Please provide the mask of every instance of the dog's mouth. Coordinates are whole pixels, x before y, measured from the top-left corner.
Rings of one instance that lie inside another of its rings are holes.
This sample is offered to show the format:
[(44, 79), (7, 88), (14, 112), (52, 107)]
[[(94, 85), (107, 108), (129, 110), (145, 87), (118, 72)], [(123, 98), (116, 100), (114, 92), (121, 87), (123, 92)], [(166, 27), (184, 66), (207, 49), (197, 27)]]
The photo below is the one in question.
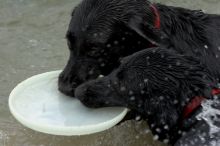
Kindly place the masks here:
[(81, 101), (85, 106), (92, 108), (110, 107), (115, 106), (123, 106), (124, 103), (117, 93), (111, 85), (111, 82), (108, 77), (103, 77), (105, 76), (101, 75), (95, 80), (92, 80), (82, 84), (76, 88), (75, 93), (75, 97)]
[(58, 81), (58, 88), (60, 92), (68, 96), (69, 96), (73, 97), (74, 95), (74, 91), (76, 87), (77, 87), (79, 83), (78, 84), (76, 80), (75, 80), (71, 82), (70, 82), (72, 79), (65, 78), (62, 72), (59, 76)]

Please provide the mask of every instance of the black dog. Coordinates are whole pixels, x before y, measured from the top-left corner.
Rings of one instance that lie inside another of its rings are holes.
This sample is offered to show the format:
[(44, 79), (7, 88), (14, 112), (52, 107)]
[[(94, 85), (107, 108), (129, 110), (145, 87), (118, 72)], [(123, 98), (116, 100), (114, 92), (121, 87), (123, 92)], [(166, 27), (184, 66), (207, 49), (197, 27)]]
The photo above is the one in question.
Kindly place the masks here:
[(70, 52), (70, 57), (68, 62), (59, 79), (59, 89), (64, 93), (73, 96), (75, 87), (88, 80), (96, 78), (99, 74), (108, 75), (113, 69), (118, 67), (120, 58), (124, 57), (141, 50), (154, 46), (167, 46), (171, 47), (178, 52), (182, 54), (189, 54), (200, 59), (200, 61), (207, 65), (208, 68), (215, 77), (219, 79), (220, 69), (220, 64), (215, 62), (220, 62), (220, 30), (220, 16), (205, 14), (201, 11), (194, 11), (181, 8), (171, 7), (158, 4), (152, 4), (146, 0), (84, 0), (79, 6), (75, 8), (72, 14), (72, 18), (66, 35)]
[[(175, 50), (175, 54), (190, 56), (195, 60), (196, 60), (207, 70), (208, 74), (204, 72), (204, 75), (211, 76), (214, 81), (219, 81), (220, 69), (219, 59), (220, 51), (220, 32), (218, 31), (220, 24), (220, 16), (205, 14), (200, 11), (194, 11), (181, 8), (171, 7), (158, 4), (152, 4), (146, 0), (85, 0), (73, 11), (72, 18), (67, 34), (67, 38), (70, 51), (70, 58), (67, 65), (59, 78), (59, 87), (60, 91), (70, 96), (74, 96), (74, 91), (77, 86), (89, 80), (97, 78), (99, 74), (107, 75), (119, 66), (119, 60), (124, 57), (132, 54), (138, 51), (149, 48), (153, 46), (158, 46), (165, 49)], [(134, 78), (138, 79), (136, 74), (133, 74)], [(84, 102), (87, 106), (92, 106), (88, 103)], [(114, 99), (121, 103), (120, 99)], [(97, 107), (101, 106), (97, 101)], [(118, 106), (116, 104), (111, 106)]]
[[(179, 139), (178, 146), (187, 144), (189, 146), (193, 144), (210, 146), (212, 141), (218, 141), (220, 137), (220, 129), (216, 132), (214, 137), (210, 138), (209, 131), (210, 133), (209, 126), (203, 119), (200, 121), (195, 117), (202, 113), (202, 109), (197, 107), (197, 106), (188, 113), (188, 108), (186, 105), (194, 100), (201, 100), (197, 97), (205, 97), (208, 99), (213, 100), (213, 96), (212, 89), (217, 88), (215, 81), (209, 73), (206, 67), (193, 57), (180, 55), (171, 50), (163, 48), (151, 48), (134, 54), (122, 60), (122, 64), (108, 76), (87, 82), (79, 86), (76, 90), (75, 95), (87, 106), (93, 108), (113, 106), (119, 106), (126, 107), (141, 114), (145, 118), (147, 119), (153, 133), (158, 136), (159, 139), (173, 144)], [(220, 116), (220, 99), (216, 103), (216, 109), (219, 113), (217, 114), (213, 113), (213, 116)], [(217, 125), (220, 126), (219, 117), (216, 117)], [(185, 138), (189, 135), (191, 135), (190, 139)], [(195, 139), (191, 139), (193, 134)], [(194, 131), (189, 131), (194, 128)], [(197, 104), (195, 101), (193, 104)]]

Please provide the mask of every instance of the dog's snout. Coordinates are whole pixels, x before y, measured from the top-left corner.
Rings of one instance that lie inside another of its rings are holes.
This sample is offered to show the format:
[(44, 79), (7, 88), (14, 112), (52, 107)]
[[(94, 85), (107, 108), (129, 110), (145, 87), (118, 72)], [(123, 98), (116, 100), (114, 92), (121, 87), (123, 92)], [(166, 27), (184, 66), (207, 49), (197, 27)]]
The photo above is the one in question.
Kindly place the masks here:
[(74, 91), (77, 86), (77, 83), (76, 82), (72, 82), (71, 79), (66, 76), (62, 73), (59, 75), (58, 82), (58, 87), (59, 91), (65, 94), (66, 95), (70, 96), (74, 96)]
[(79, 99), (79, 100), (83, 100), (86, 96), (86, 95), (88, 88), (86, 85), (80, 85), (80, 86), (76, 88), (75, 93), (75, 97)]

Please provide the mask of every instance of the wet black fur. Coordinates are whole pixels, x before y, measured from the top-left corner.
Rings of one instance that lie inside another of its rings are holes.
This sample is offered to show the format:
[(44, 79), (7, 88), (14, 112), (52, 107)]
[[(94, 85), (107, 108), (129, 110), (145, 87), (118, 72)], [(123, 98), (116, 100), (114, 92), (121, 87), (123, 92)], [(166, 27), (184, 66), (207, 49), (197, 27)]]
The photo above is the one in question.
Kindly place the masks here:
[(92, 108), (115, 106), (126, 107), (140, 114), (143, 118), (147, 120), (153, 133), (159, 136), (160, 140), (169, 140), (170, 143), (175, 143), (177, 139), (181, 137), (183, 133), (177, 133), (181, 130), (186, 132), (193, 127), (192, 125), (196, 124), (195, 115), (184, 121), (182, 115), (185, 106), (194, 96), (203, 96), (208, 98), (212, 98), (211, 93), (211, 89), (216, 88), (215, 79), (213, 79), (206, 67), (199, 61), (191, 56), (181, 55), (173, 51), (171, 47), (170, 49), (164, 48), (150, 48), (136, 53), (123, 59), (121, 65), (109, 75), (98, 79), (89, 81), (79, 86), (76, 90), (75, 95), (85, 105)]
[[(203, 95), (210, 98), (210, 89), (215, 83), (219, 81), (220, 73), (220, 17), (217, 15), (206, 14), (200, 11), (167, 6), (159, 4), (154, 4), (159, 11), (161, 22), (161, 28), (157, 30), (154, 26), (155, 15), (153, 12), (149, 1), (145, 0), (85, 0), (75, 8), (72, 14), (72, 18), (66, 35), (70, 52), (70, 58), (65, 68), (59, 78), (59, 90), (67, 95), (74, 96), (74, 94), (86, 105), (90, 107), (117, 106), (126, 106), (147, 118), (153, 132), (159, 135), (161, 139), (165, 139), (169, 138), (172, 144), (181, 136), (177, 134), (179, 121), (181, 117), (183, 107), (194, 95)], [(192, 128), (192, 123), (196, 122), (195, 118), (194, 120), (185, 122), (183, 129)], [(164, 122), (170, 127), (169, 130), (163, 129), (160, 133), (156, 128), (164, 126)], [(101, 79), (94, 80), (99, 74), (109, 75)], [(143, 83), (143, 79), (148, 79), (148, 82)], [(152, 46), (157, 46), (160, 48), (149, 48)], [(134, 53), (135, 54), (124, 59), (123, 58)], [(168, 64), (172, 64), (172, 69), (169, 68)], [(179, 103), (173, 105), (174, 100)], [(146, 56), (151, 57), (146, 61)], [(160, 102), (159, 98), (165, 98)], [(77, 88), (82, 82), (84, 84)], [(124, 89), (121, 85), (125, 86), (126, 91)], [(155, 129), (153, 123), (157, 125)], [(134, 95), (135, 96), (128, 95), (129, 93)], [(77, 87), (76, 94), (74, 92)], [(149, 60), (151, 65), (148, 65)], [(122, 63), (120, 64), (122, 58)]]

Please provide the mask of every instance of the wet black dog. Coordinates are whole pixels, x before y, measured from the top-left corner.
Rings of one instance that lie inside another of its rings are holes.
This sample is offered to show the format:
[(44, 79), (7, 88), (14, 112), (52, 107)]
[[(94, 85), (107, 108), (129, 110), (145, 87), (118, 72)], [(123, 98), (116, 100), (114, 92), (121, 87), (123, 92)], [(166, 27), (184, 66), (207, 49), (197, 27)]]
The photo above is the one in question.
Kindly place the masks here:
[[(68, 63), (59, 78), (59, 90), (67, 95), (74, 96), (74, 91), (77, 86), (89, 80), (97, 78), (100, 74), (107, 75), (119, 67), (119, 60), (124, 57), (144, 49), (148, 49), (153, 46), (158, 46), (167, 50), (173, 50), (177, 56), (176, 61), (185, 56), (189, 56), (182, 60), (182, 64), (188, 64), (197, 61), (204, 76), (211, 76), (213, 81), (219, 81), (220, 71), (220, 62), (219, 58), (220, 52), (220, 17), (216, 15), (205, 14), (201, 11), (194, 11), (186, 9), (167, 6), (156, 4), (152, 4), (146, 0), (85, 0), (72, 12), (72, 17), (67, 34), (67, 38), (70, 51), (70, 57)], [(97, 107), (108, 105), (97, 102), (91, 105), (89, 101), (89, 97), (79, 98), (88, 106)], [(163, 110), (162, 116), (171, 115), (175, 116), (181, 112), (173, 113), (173, 110)], [(179, 81), (173, 84), (182, 83), (178, 86), (172, 86), (173, 91), (179, 90), (179, 86), (183, 86), (187, 89), (186, 85)], [(193, 80), (202, 84), (202, 80), (198, 78), (186, 78), (189, 83)], [(121, 105), (121, 99), (111, 98), (116, 101), (111, 106)], [(135, 70), (133, 75), (128, 78), (139, 80), (139, 74), (135, 74)], [(164, 81), (156, 77), (156, 73), (153, 77), (155, 83), (159, 83)], [(177, 70), (172, 70), (172, 75), (180, 75)], [(78, 88), (78, 96), (86, 94)], [(161, 137), (166, 139), (166, 131), (163, 131)], [(169, 105), (169, 102), (161, 102), (161, 106)], [(154, 114), (155, 119), (159, 117), (161, 118), (161, 114)], [(149, 102), (149, 106), (153, 108), (154, 103)], [(103, 94), (109, 94), (107, 90), (103, 90)], [(184, 104), (186, 99), (179, 98)], [(156, 98), (159, 88), (154, 93)], [(136, 107), (139, 103), (133, 102)], [(204, 87), (198, 86), (203, 91)], [(189, 70), (190, 74), (194, 72)], [(94, 91), (94, 96), (96, 95), (96, 91)]]
[[(196, 144), (201, 146), (205, 145), (209, 146), (212, 142), (217, 141), (220, 137), (220, 128), (213, 134), (217, 134), (214, 137), (210, 138), (210, 134), (209, 126), (202, 118), (199, 122), (196, 116), (197, 116), (203, 112), (201, 108), (197, 108), (190, 113), (190, 115), (185, 115), (186, 105), (197, 96), (205, 97), (211, 101), (213, 100), (212, 89), (217, 87), (215, 81), (210, 74), (205, 65), (193, 57), (178, 54), (173, 51), (166, 48), (151, 48), (136, 53), (123, 59), (121, 65), (109, 75), (98, 79), (89, 81), (81, 85), (76, 89), (75, 94), (78, 99), (87, 106), (93, 108), (113, 106), (117, 106), (126, 107), (141, 114), (145, 118), (146, 118), (153, 133), (162, 141), (174, 144), (179, 139), (177, 146), (186, 145), (190, 146)], [(218, 100), (216, 111), (220, 112), (220, 99)], [(215, 117), (217, 118), (215, 125), (220, 125), (219, 117)], [(219, 113), (217, 114), (213, 113), (212, 116), (219, 116)], [(205, 116), (210, 116), (209, 114)]]
[[(135, 32), (129, 25), (131, 18), (137, 18), (134, 16), (147, 17), (145, 18), (149, 24), (153, 24), (154, 20), (154, 16), (151, 8), (149, 8), (150, 3), (146, 1), (120, 0), (84, 0), (79, 6), (75, 8), (72, 14), (72, 19), (70, 23), (69, 28), (66, 35), (70, 51), (70, 57), (68, 63), (65, 68), (63, 72), (60, 76), (59, 85), (59, 89), (63, 92), (69, 95), (74, 96), (74, 89), (80, 84), (90, 79), (93, 79), (97, 77), (101, 74), (106, 75), (110, 73), (113, 69), (118, 67), (120, 58), (129, 55), (138, 51), (152, 46), (150, 42), (140, 35)], [(153, 39), (159, 39), (151, 32)]]
[(199, 11), (194, 11), (180, 8), (170, 7), (158, 4), (152, 4), (146, 0), (84, 0), (79, 6), (75, 8), (72, 14), (72, 18), (66, 35), (70, 51), (70, 58), (63, 72), (60, 76), (59, 83), (59, 89), (63, 92), (69, 95), (74, 95), (74, 89), (79, 85), (87, 80), (96, 78), (99, 74), (108, 75), (113, 69), (118, 67), (120, 58), (141, 50), (154, 46), (170, 46), (181, 54), (189, 54), (199, 58), (206, 65), (216, 77), (219, 77), (220, 67), (219, 61), (220, 51), (220, 33), (219, 29), (220, 23), (220, 17), (216, 15), (209, 15)]

